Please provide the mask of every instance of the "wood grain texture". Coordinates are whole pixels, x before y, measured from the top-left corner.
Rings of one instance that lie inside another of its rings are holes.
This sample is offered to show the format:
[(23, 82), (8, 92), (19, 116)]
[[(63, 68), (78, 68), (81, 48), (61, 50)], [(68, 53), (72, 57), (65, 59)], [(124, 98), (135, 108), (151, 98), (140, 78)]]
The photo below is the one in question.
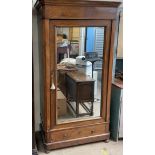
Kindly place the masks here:
[(91, 6), (96, 7), (94, 6), (108, 7), (106, 6), (111, 7), (118, 7), (122, 2), (122, 0), (77, 0), (79, 1), (75, 0), (37, 0), (35, 4), (35, 7), (41, 7), (43, 5), (54, 5), (63, 6), (61, 5), (66, 6), (71, 6), (69, 5), (74, 6)]
[[(56, 64), (57, 66), (56, 62), (57, 58), (56, 57), (56, 48), (55, 41), (56, 43), (55, 38), (56, 38), (55, 34), (56, 36), (55, 32), (55, 28), (50, 26), (49, 24), (50, 33), (49, 31), (49, 37), (50, 35), (49, 40), (50, 44), (49, 45), (50, 49), (49, 53), (50, 61), (48, 65), (50, 65), (50, 77), (51, 79), (53, 75), (53, 80), (54, 80), (53, 82), (56, 88), (54, 89), (56, 90), (51, 90), (51, 94), (50, 98), (51, 96), (50, 100), (51, 98), (50, 105), (51, 105), (50, 110), (50, 111), (51, 127), (49, 128), (53, 128), (55, 126), (56, 122), (56, 102), (57, 98), (55, 97), (57, 97), (56, 93), (57, 87), (57, 77)], [(52, 85), (52, 81), (51, 80), (50, 86)]]
[(55, 131), (51, 132), (51, 142), (61, 141), (66, 140), (79, 138), (92, 136), (93, 135), (98, 135), (104, 133), (106, 129), (106, 125), (104, 124), (100, 124), (95, 126), (94, 125), (83, 127), (80, 126), (80, 127), (69, 129), (64, 129), (60, 131)]
[(89, 126), (94, 125), (103, 124), (107, 124), (107, 122), (104, 122), (106, 121), (102, 119), (104, 118), (98, 117), (96, 118), (95, 118), (84, 120), (77, 120), (75, 123), (75, 121), (63, 123), (64, 124), (58, 124), (52, 129), (50, 130), (52, 131), (64, 129), (64, 130), (67, 129), (76, 128), (80, 126), (81, 126), (85, 127), (91, 125)]
[(44, 102), (47, 104), (44, 104), (45, 108), (43, 109), (45, 110), (44, 113), (44, 130), (49, 130), (50, 128), (51, 121), (50, 118), (50, 94), (51, 96), (50, 91), (50, 64), (49, 66), (50, 62), (50, 56), (49, 39), (49, 20), (44, 19), (42, 22), (43, 26), (42, 28), (44, 29), (42, 29), (43, 35), (42, 33), (43, 39), (43, 54), (44, 60), (43, 58), (44, 64), (44, 80), (45, 78), (44, 83)]
[(95, 80), (90, 77), (85, 75), (84, 73), (80, 72), (76, 71), (78, 72), (68, 72), (67, 75), (71, 78), (77, 82), (82, 82), (93, 81)]
[(108, 86), (107, 90), (108, 88), (107, 93), (107, 101), (108, 105), (107, 103), (107, 108), (106, 121), (109, 122), (110, 118), (110, 106), (109, 102), (110, 104), (111, 95), (111, 91), (112, 77), (112, 73), (113, 61), (114, 45), (115, 40), (116, 28), (116, 20), (113, 20), (112, 23), (111, 39), (110, 47), (109, 60), (108, 75), (108, 83), (107, 88)]
[(102, 92), (101, 104), (102, 102), (101, 107), (101, 114), (102, 118), (106, 121), (106, 117), (107, 113), (106, 111), (106, 107), (108, 103), (107, 102), (107, 90), (108, 74), (108, 62), (109, 58), (110, 44), (111, 27), (111, 22), (109, 21), (107, 22), (109, 22), (108, 26), (105, 27), (105, 36), (104, 45), (103, 58), (103, 62), (105, 62), (101, 65), (103, 65), (102, 68), (103, 68), (102, 75), (102, 82), (103, 88), (102, 86), (102, 91), (101, 94)]
[(117, 9), (115, 8), (108, 7), (104, 8), (100, 7), (90, 7), (72, 6), (43, 6), (43, 18), (56, 19), (115, 19), (117, 14)]
[(62, 148), (73, 146), (80, 145), (80, 144), (84, 144), (94, 142), (105, 140), (109, 139), (110, 135), (109, 133), (105, 133), (105, 134), (96, 135), (87, 137), (77, 138), (78, 139), (65, 140), (57, 142), (50, 143), (46, 143), (43, 145), (45, 145), (47, 150)]

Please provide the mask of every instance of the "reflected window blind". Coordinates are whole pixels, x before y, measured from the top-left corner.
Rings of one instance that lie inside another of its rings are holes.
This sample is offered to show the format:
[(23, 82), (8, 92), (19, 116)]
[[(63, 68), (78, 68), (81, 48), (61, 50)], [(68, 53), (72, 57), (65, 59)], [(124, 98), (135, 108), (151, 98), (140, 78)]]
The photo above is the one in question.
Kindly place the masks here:
[(95, 52), (97, 52), (99, 57), (103, 57), (103, 52), (104, 38), (104, 28), (103, 27), (101, 28), (97, 27), (95, 33), (96, 31), (95, 38)]
[[(95, 34), (95, 52), (99, 53), (98, 54), (98, 57), (103, 57), (103, 53), (104, 43), (104, 27), (96, 27)], [(102, 67), (102, 62), (101, 61), (97, 61), (96, 63), (95, 61), (95, 69), (101, 69)]]

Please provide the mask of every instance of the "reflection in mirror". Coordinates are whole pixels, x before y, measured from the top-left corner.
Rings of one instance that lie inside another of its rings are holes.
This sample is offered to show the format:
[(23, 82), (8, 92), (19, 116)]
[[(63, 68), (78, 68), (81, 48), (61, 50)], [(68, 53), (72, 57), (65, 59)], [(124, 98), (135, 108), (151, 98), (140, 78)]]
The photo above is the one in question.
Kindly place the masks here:
[(56, 101), (57, 109), (57, 122), (58, 124), (70, 121), (74, 121), (87, 119), (91, 119), (95, 118), (100, 117), (101, 105), (102, 77), (103, 59), (104, 37), (104, 27), (56, 27), (56, 33), (57, 65), (57, 103)]

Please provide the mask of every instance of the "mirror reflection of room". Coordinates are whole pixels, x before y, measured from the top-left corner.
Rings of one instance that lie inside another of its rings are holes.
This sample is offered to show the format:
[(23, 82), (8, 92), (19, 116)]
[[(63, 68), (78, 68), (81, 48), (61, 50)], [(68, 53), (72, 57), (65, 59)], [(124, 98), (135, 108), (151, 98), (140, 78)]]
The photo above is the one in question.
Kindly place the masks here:
[(102, 78), (103, 59), (104, 37), (104, 27), (56, 27), (56, 31), (57, 59), (57, 115), (57, 124), (61, 123), (71, 121), (87, 119), (91, 119), (95, 118), (100, 117), (101, 105)]

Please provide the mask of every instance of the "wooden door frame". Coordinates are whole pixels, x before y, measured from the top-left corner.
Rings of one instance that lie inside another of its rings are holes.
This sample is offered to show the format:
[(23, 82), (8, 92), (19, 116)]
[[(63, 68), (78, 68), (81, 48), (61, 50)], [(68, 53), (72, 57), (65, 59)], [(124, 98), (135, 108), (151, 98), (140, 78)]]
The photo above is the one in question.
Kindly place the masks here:
[[(112, 62), (113, 51), (112, 53), (111, 50), (111, 39), (110, 41), (111, 36), (112, 24), (111, 20), (49, 20), (49, 29), (48, 27), (49, 34), (48, 38), (49, 38), (48, 44), (49, 48), (49, 50), (45, 52), (50, 52), (46, 55), (50, 55), (50, 56), (46, 65), (51, 66), (49, 67), (48, 68), (48, 77), (49, 75), (54, 73), (54, 80), (55, 86), (57, 85), (57, 81), (56, 64), (57, 66), (56, 59), (57, 61), (56, 56), (57, 56), (56, 51), (56, 44), (55, 37), (56, 39), (55, 27), (60, 26), (64, 27), (67, 26), (100, 26), (105, 27), (104, 57), (103, 64), (104, 70), (103, 68), (102, 75), (102, 84), (103, 88), (102, 92), (101, 109), (101, 117), (99, 118), (95, 118), (87, 120), (82, 120), (71, 122), (70, 121), (66, 123), (60, 124), (56, 124), (56, 89), (50, 93), (50, 99), (48, 99), (48, 101), (50, 100), (50, 105), (46, 105), (47, 108), (48, 106), (48, 112), (46, 117), (49, 123), (48, 124), (49, 128), (48, 129), (52, 130), (64, 128), (69, 128), (77, 126), (93, 124), (98, 124), (109, 123), (109, 118), (108, 120), (109, 114), (109, 109), (110, 105), (108, 97), (109, 95), (108, 91), (110, 91), (109, 84), (111, 79), (109, 77), (113, 75), (109, 72), (111, 68), (109, 70), (109, 67), (113, 64), (108, 64)], [(50, 86), (48, 86), (48, 89), (51, 85), (51, 79), (50, 81)], [(44, 104), (49, 104), (49, 102), (47, 103)], [(49, 81), (48, 83), (45, 84), (49, 84)], [(47, 78), (50, 79), (50, 77)]]

